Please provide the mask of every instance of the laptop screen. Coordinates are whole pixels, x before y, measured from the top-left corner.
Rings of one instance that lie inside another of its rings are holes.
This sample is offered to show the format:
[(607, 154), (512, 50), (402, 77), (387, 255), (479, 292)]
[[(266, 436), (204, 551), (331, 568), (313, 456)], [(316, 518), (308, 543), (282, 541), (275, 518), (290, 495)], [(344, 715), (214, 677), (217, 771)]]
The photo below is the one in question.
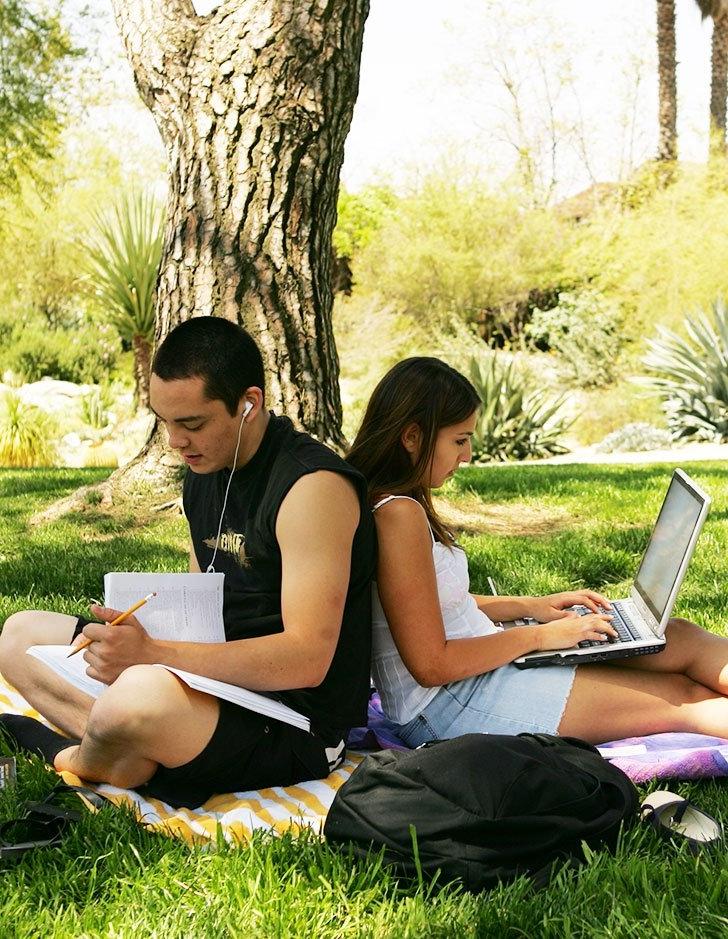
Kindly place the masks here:
[(635, 587), (654, 616), (660, 621), (685, 562), (707, 500), (702, 494), (693, 490), (687, 482), (678, 475), (674, 475), (670, 484), (634, 582)]

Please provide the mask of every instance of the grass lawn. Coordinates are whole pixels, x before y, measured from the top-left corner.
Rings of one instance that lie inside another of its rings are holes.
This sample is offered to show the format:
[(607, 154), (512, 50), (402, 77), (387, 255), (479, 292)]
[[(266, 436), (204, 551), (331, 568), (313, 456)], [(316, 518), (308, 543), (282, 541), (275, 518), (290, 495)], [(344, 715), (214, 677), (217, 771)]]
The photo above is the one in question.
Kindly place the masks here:
[[(110, 806), (75, 825), (60, 848), (40, 850), (0, 867), (0, 937), (160, 936), (170, 937), (514, 936), (715, 937), (728, 935), (728, 868), (724, 852), (698, 858), (661, 842), (641, 826), (625, 834), (617, 858), (596, 853), (579, 873), (562, 871), (545, 891), (533, 892), (523, 880), (478, 898), (451, 888), (399, 886), (378, 862), (358, 863), (311, 838), (256, 838), (251, 845), (202, 850), (142, 830), (127, 813)], [(584, 584), (618, 597), (630, 580), (670, 476), (667, 466), (526, 466), (465, 469), (450, 486), (449, 494), (465, 521), (462, 542), (471, 556), (473, 590), (486, 593), (486, 576), (492, 576), (502, 592), (534, 594)], [(166, 517), (138, 527), (130, 517), (107, 518), (94, 508), (37, 529), (27, 526), (31, 514), (80, 485), (103, 478), (105, 470), (0, 471), (0, 621), (16, 610), (30, 607), (82, 613), (102, 589), (102, 574), (109, 570), (184, 570), (187, 558), (184, 520)], [(728, 571), (728, 469), (713, 463), (685, 467), (715, 499), (676, 611), (718, 632), (725, 632)], [(19, 783), (15, 790), (0, 792), (0, 821), (13, 816), (19, 800), (43, 797), (56, 779), (39, 761), (19, 758)], [(728, 780), (673, 786), (728, 824)]]

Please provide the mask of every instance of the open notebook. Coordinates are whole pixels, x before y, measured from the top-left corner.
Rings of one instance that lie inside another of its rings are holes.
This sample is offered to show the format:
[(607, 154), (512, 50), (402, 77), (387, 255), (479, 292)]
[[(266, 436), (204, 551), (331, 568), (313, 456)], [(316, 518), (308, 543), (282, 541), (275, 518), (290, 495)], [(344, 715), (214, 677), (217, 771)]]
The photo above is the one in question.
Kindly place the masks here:
[[(136, 573), (111, 572), (105, 576), (105, 606), (120, 610), (127, 609), (148, 593), (155, 592), (156, 596), (134, 614), (152, 638), (179, 641), (202, 642), (225, 642), (223, 618), (223, 574), (213, 573), (208, 574)], [(272, 694), (251, 691), (231, 684), (160, 664), (194, 690), (206, 693), (306, 731), (310, 731), (310, 720), (281, 702)], [(30, 647), (28, 652), (81, 691), (95, 698), (106, 690), (107, 685), (88, 676), (82, 653), (69, 658), (69, 645), (43, 645)]]

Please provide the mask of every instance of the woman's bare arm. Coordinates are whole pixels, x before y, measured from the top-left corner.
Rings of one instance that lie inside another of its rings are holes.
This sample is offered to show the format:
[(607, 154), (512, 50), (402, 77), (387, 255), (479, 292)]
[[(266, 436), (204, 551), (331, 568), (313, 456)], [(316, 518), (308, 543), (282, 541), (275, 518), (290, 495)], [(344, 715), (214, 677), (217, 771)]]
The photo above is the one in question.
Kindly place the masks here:
[(606, 616), (567, 617), (544, 625), (526, 626), (482, 637), (446, 640), (439, 601), (429, 528), (422, 508), (410, 500), (392, 500), (375, 512), (379, 547), (377, 584), (381, 602), (396, 645), (404, 663), (417, 682), (424, 686), (436, 686), (493, 670), (528, 652), (541, 649), (568, 648), (587, 638), (599, 638), (608, 627)]

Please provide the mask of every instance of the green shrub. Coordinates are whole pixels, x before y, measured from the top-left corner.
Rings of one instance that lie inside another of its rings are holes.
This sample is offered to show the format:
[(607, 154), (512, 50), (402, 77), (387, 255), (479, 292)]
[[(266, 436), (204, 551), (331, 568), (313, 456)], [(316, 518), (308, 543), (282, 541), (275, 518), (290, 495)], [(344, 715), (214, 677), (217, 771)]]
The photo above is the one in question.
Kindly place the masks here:
[(674, 437), (716, 442), (728, 440), (728, 310), (723, 300), (713, 303), (712, 319), (705, 312), (685, 320), (686, 339), (664, 328), (659, 328), (659, 338), (650, 340), (648, 353), (644, 359), (645, 366), (653, 374), (646, 382), (661, 398), (668, 425)]
[(50, 438), (53, 429), (51, 420), (44, 412), (33, 406), (24, 404), (18, 395), (9, 392), (5, 394), (0, 413), (0, 466), (13, 467), (52, 466), (56, 453)]
[(403, 358), (416, 355), (432, 355), (441, 358), (460, 371), (465, 371), (472, 355), (480, 355), (485, 345), (472, 328), (455, 317), (438, 328), (420, 323), (390, 304), (384, 304), (379, 297), (356, 294), (351, 297), (338, 296), (335, 301), (333, 319), (337, 350), (341, 366), (340, 385), (344, 415), (343, 429), (346, 437), (353, 440), (368, 400), (376, 384), (390, 367)]
[(30, 324), (20, 322), (15, 325), (0, 356), (0, 370), (8, 369), (22, 376), (25, 382), (31, 383), (47, 377), (79, 383), (97, 383), (105, 380), (116, 365), (121, 349), (120, 343), (115, 331), (111, 327), (101, 324), (90, 324), (80, 325), (73, 330), (54, 330), (43, 327), (32, 320)]
[(628, 423), (644, 422), (665, 429), (666, 423), (658, 400), (653, 394), (647, 394), (631, 376), (622, 376), (611, 385), (603, 388), (582, 389), (570, 391), (568, 401), (568, 413), (576, 417), (568, 435), (581, 445), (597, 444), (609, 433), (618, 431)]
[(471, 358), (469, 371), (470, 378), (482, 401), (472, 442), (475, 462), (500, 461), (543, 457), (568, 451), (558, 440), (568, 427), (568, 422), (556, 416), (564, 402), (564, 395), (553, 399), (544, 391), (536, 388), (532, 381), (518, 372), (514, 360), (503, 366), (496, 353), (485, 359)]
[(386, 220), (390, 218), (398, 200), (396, 195), (390, 188), (380, 185), (368, 185), (356, 193), (349, 192), (342, 186), (339, 193), (337, 208), (337, 222), (333, 237), (333, 246), (340, 257), (353, 258), (374, 239)]
[(616, 305), (624, 314), (623, 333), (640, 344), (637, 357), (644, 353), (643, 338), (653, 334), (657, 323), (676, 330), (682, 321), (686, 308), (707, 307), (724, 291), (728, 264), (728, 161), (717, 159), (703, 166), (684, 164), (675, 167), (674, 181), (667, 187), (660, 181), (660, 170), (640, 172), (625, 185), (622, 206), (612, 203), (595, 212), (578, 225), (578, 236), (566, 242), (563, 260), (563, 283), (591, 285)]
[(603, 386), (613, 381), (622, 341), (620, 333), (621, 317), (615, 304), (596, 291), (586, 289), (580, 292), (563, 292), (559, 294), (557, 305), (549, 309), (534, 309), (531, 320), (526, 329), (526, 337), (539, 349), (556, 352), (560, 359), (561, 370), (577, 386), (586, 388)]
[(0, 348), (5, 348), (11, 340), (15, 329), (15, 318), (11, 315), (3, 311), (0, 315)]
[(138, 335), (151, 341), (154, 333), (154, 296), (164, 237), (164, 208), (151, 196), (138, 191), (124, 194), (104, 212), (98, 211), (91, 216), (92, 226), (85, 240), (82, 265), (104, 316), (118, 331), (123, 340), (131, 343)]
[(508, 331), (533, 293), (550, 291), (563, 284), (561, 264), (567, 227), (550, 210), (524, 209), (516, 195), (493, 191), (478, 180), (462, 181), (450, 174), (440, 173), (431, 175), (415, 193), (400, 199), (375, 236), (352, 261), (356, 292), (370, 296), (378, 295), (421, 324), (440, 325), (454, 317), (477, 324), (485, 337)]

